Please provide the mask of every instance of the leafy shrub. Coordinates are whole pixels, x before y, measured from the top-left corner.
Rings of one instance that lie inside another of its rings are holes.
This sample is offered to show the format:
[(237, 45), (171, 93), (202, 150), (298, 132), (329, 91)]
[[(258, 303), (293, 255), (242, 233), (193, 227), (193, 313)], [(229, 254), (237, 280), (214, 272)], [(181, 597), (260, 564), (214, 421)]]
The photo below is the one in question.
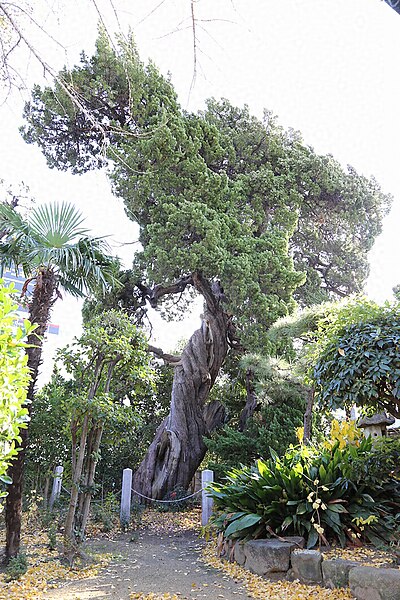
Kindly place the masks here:
[(93, 519), (95, 523), (101, 524), (103, 532), (108, 532), (112, 530), (117, 523), (119, 506), (117, 499), (113, 493), (109, 492), (106, 496), (105, 500), (101, 504), (97, 504), (93, 503)]
[[(17, 318), (17, 302), (12, 298), (16, 294), (13, 284), (6, 288), (2, 279), (0, 279), (0, 362), (1, 366), (0, 373), (0, 483), (8, 485), (11, 481), (7, 473), (8, 466), (17, 453), (16, 442), (21, 440), (19, 433), (21, 428), (25, 428), (29, 419), (27, 409), (25, 405), (30, 374), (27, 363), (26, 345), (25, 341), (34, 328), (27, 320), (23, 320), (23, 325), (16, 327), (15, 322)], [(1, 485), (0, 492), (0, 498), (6, 497), (6, 492)]]
[(375, 302), (358, 300), (343, 307), (341, 316), (328, 327), (325, 334), (315, 348), (315, 359), (312, 377), (314, 382), (319, 403), (331, 410), (355, 403), (378, 411), (387, 410), (395, 414), (400, 409), (400, 373), (398, 351), (400, 340), (400, 302), (378, 306)]
[(288, 446), (296, 441), (295, 429), (303, 423), (304, 411), (304, 402), (299, 401), (297, 405), (288, 406), (283, 403), (270, 405), (264, 407), (247, 421), (245, 431), (241, 432), (227, 425), (223, 429), (216, 432), (212, 438), (204, 438), (205, 443), (210, 452), (209, 457), (208, 468), (212, 469), (218, 478), (231, 469), (237, 467), (241, 464), (248, 464), (260, 456), (265, 455), (271, 446), (279, 455), (283, 454)]
[(396, 524), (400, 510), (400, 481), (388, 474), (383, 482), (376, 480), (365, 480), (361, 465), (371, 460), (372, 442), (370, 438), (366, 438), (343, 446), (339, 438), (331, 445), (290, 447), (281, 459), (271, 450), (271, 460), (257, 460), (255, 466), (235, 469), (228, 474), (225, 483), (213, 484), (211, 493), (218, 511), (214, 519), (215, 526), (228, 538), (253, 538), (297, 534), (306, 537), (308, 548), (337, 539), (343, 547), (347, 539), (356, 543), (361, 539), (378, 544), (389, 543), (399, 533)]
[(54, 523), (50, 525), (48, 531), (47, 529), (48, 542), (48, 546), (51, 551), (55, 550), (57, 546), (57, 527)]
[(28, 568), (27, 558), (25, 554), (20, 553), (15, 557), (10, 559), (7, 566), (6, 571), (6, 581), (18, 580), (21, 576), (25, 574)]
[(400, 438), (383, 437), (374, 440), (373, 451), (362, 460), (353, 461), (353, 467), (359, 480), (362, 479), (370, 485), (389, 483), (390, 484), (393, 478), (400, 479)]

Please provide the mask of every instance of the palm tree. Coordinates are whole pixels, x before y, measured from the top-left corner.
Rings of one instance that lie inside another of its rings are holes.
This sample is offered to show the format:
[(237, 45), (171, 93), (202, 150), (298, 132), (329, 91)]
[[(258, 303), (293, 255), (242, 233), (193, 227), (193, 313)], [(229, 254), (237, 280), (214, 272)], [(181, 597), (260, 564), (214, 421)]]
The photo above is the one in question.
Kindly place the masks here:
[[(61, 297), (60, 289), (78, 297), (100, 288), (105, 290), (108, 284), (112, 282), (116, 262), (108, 253), (108, 247), (103, 238), (89, 237), (87, 229), (82, 227), (83, 218), (73, 205), (66, 203), (59, 204), (55, 203), (34, 207), (25, 220), (12, 206), (5, 204), (0, 205), (0, 229), (7, 231), (0, 243), (0, 263), (3, 268), (14, 268), (17, 272), (22, 269), (26, 280), (21, 294), (26, 297), (29, 283), (33, 284), (32, 296), (28, 298), (29, 320), (36, 325), (35, 331), (28, 338), (28, 363), (31, 373), (31, 379), (27, 393), (28, 409), (32, 404), (41, 359), (43, 339), (50, 317), (52, 308), (57, 299)], [(21, 433), (20, 449), (8, 472), (12, 482), (9, 486), (6, 502), (6, 561), (19, 554), (22, 510), (22, 492), (25, 454), (27, 445), (28, 429), (23, 429)]]

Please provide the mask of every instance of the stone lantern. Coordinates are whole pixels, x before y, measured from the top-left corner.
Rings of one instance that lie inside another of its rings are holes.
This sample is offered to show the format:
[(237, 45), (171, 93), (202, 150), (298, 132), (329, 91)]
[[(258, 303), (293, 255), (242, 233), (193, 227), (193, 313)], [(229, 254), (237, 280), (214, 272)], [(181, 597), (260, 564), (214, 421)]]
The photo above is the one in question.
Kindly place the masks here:
[(365, 437), (372, 437), (373, 439), (385, 436), (387, 435), (387, 426), (391, 425), (396, 421), (392, 416), (388, 416), (384, 413), (380, 413), (374, 415), (370, 417), (365, 417), (360, 419), (358, 423), (358, 427), (363, 429)]

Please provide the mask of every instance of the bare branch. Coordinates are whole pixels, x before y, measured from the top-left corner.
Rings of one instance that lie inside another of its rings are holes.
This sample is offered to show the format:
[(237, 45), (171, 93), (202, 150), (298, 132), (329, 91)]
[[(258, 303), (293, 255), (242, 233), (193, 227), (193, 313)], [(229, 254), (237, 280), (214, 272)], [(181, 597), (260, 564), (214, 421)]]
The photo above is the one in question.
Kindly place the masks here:
[(169, 364), (173, 366), (178, 366), (178, 364), (180, 364), (181, 359), (181, 355), (173, 355), (166, 353), (164, 353), (162, 349), (155, 347), (151, 345), (148, 345), (148, 351), (153, 353), (156, 357), (162, 359), (167, 364)]
[(190, 0), (191, 4), (192, 33), (193, 37), (193, 74), (188, 96), (188, 102), (189, 102), (191, 94), (195, 84), (197, 76), (197, 48), (196, 25), (196, 20), (194, 6), (195, 0)]
[(115, 19), (117, 23), (118, 27), (120, 31), (121, 34), (122, 32), (122, 28), (119, 19), (118, 14), (116, 10), (115, 5), (114, 6), (113, 0), (109, 0), (111, 6), (114, 13)]
[(161, 0), (158, 5), (154, 8), (144, 17), (136, 24), (139, 25), (141, 24), (146, 20), (155, 12), (164, 4), (166, 0)]
[(96, 0), (91, 0), (91, 1), (94, 6), (99, 18), (101, 24), (107, 34), (108, 38), (114, 49), (115, 50), (116, 50), (112, 37), (108, 31), (106, 24), (103, 18), (103, 16), (99, 8), (98, 7)]
[(142, 295), (149, 301), (151, 308), (156, 308), (159, 300), (164, 296), (167, 295), (179, 293), (182, 293), (188, 285), (193, 285), (193, 279), (192, 275), (189, 275), (168, 286), (164, 286), (160, 284), (157, 285), (152, 288), (147, 287), (143, 283), (139, 282), (136, 284), (138, 288), (142, 293)]

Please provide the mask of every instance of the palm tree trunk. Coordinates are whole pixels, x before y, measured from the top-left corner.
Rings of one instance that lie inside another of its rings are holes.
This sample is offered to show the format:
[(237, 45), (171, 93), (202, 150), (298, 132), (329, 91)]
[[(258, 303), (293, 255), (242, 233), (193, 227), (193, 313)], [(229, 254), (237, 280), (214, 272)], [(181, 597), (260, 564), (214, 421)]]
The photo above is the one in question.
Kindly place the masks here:
[[(37, 325), (35, 332), (30, 335), (27, 340), (30, 347), (27, 347), (28, 361), (31, 377), (27, 395), (27, 407), (30, 415), (41, 360), (43, 339), (51, 313), (51, 309), (56, 298), (57, 282), (54, 272), (50, 269), (42, 269), (37, 276), (32, 298), (29, 304), (29, 318), (30, 322)], [(6, 536), (5, 561), (18, 555), (20, 548), (20, 542), (22, 511), (22, 500), (25, 458), (28, 441), (28, 427), (20, 432), (21, 442), (17, 448), (18, 454), (9, 467), (8, 474), (13, 481), (8, 488), (5, 511)]]

